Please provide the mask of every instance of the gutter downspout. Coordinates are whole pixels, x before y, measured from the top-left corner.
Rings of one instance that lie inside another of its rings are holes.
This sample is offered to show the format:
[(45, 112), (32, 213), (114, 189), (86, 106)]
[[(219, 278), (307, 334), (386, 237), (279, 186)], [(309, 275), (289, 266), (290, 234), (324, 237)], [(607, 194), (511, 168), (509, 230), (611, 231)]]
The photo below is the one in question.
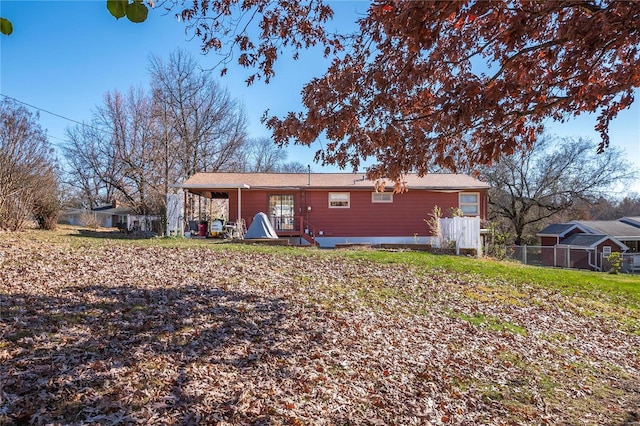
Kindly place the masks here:
[(588, 262), (589, 266), (593, 268), (597, 271), (600, 272), (602, 268), (597, 265), (597, 249), (595, 249), (595, 252), (596, 264), (593, 264), (591, 260), (592, 250), (588, 249), (585, 250), (588, 252)]

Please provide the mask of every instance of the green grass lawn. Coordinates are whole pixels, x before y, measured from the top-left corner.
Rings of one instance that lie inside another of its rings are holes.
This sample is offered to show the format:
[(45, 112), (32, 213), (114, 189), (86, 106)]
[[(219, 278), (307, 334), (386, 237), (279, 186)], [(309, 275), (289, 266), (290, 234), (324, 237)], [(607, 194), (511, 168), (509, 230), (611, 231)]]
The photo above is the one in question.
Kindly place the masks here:
[(352, 252), (344, 254), (351, 257), (386, 263), (402, 263), (423, 268), (432, 268), (467, 275), (472, 274), (487, 279), (503, 281), (513, 284), (526, 284), (556, 289), (570, 295), (580, 295), (599, 299), (604, 296), (616, 303), (620, 303), (627, 307), (636, 308), (640, 307), (640, 276), (627, 274), (613, 274), (588, 271), (530, 266), (511, 261), (501, 261), (490, 259), (479, 259), (459, 256), (439, 255), (427, 253), (411, 252), (398, 253), (388, 252), (361, 251), (356, 253)]

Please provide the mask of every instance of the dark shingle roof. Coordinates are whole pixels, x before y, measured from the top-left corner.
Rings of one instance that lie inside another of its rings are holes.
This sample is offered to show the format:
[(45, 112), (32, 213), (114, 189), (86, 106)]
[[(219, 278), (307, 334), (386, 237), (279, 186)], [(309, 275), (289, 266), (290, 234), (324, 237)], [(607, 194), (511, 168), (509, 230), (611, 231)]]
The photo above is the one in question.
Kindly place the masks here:
[(567, 232), (576, 227), (576, 224), (568, 223), (555, 223), (549, 225), (537, 233), (538, 236), (564, 236)]
[(611, 243), (615, 244), (623, 250), (627, 250), (629, 248), (626, 245), (614, 238), (608, 235), (596, 234), (588, 234), (581, 233), (577, 234), (573, 234), (561, 241), (560, 245), (565, 246), (583, 247), (588, 248), (593, 248), (598, 245), (605, 241), (611, 241)]
[(606, 235), (586, 234), (572, 234), (561, 242), (562, 245), (567, 245), (585, 247), (591, 247), (596, 245), (608, 238)]

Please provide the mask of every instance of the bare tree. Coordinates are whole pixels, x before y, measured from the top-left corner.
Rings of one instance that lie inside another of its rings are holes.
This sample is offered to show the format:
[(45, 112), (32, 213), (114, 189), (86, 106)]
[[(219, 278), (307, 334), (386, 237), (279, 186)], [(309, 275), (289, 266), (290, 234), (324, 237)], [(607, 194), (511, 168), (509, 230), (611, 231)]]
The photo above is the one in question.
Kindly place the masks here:
[(117, 91), (105, 94), (103, 105), (97, 108), (91, 126), (80, 126), (67, 132), (70, 142), (65, 149), (72, 175), (91, 200), (91, 206), (95, 206), (97, 201), (111, 201), (116, 196), (138, 212), (144, 214), (158, 209), (164, 188), (162, 180), (162, 162), (161, 139), (157, 136), (158, 130), (152, 114), (153, 108), (152, 98), (141, 89), (131, 89), (126, 97)]
[(243, 150), (242, 163), (239, 169), (246, 172), (269, 173), (306, 173), (309, 168), (298, 161), (287, 162), (288, 154), (286, 150), (277, 146), (269, 137), (261, 137), (263, 138), (250, 139)]
[(96, 128), (98, 124), (95, 118), (91, 125), (86, 125), (67, 128), (66, 133), (68, 141), (63, 147), (64, 159), (64, 167), (67, 175), (66, 184), (80, 192), (81, 203), (84, 207), (91, 208), (95, 207), (102, 203), (108, 202), (114, 198), (116, 190), (109, 182), (108, 176), (112, 174), (115, 167), (113, 155), (108, 147), (104, 146), (105, 133), (110, 131)]
[(505, 220), (515, 237), (515, 244), (522, 244), (528, 232), (535, 234), (533, 227), (553, 219), (577, 206), (595, 202), (598, 198), (609, 195), (616, 185), (621, 185), (635, 176), (635, 172), (624, 156), (623, 152), (612, 147), (601, 154), (597, 154), (597, 144), (589, 139), (577, 138), (566, 138), (561, 140), (549, 137), (544, 137), (537, 140), (530, 149), (520, 151), (508, 156), (502, 156), (497, 163), (481, 170), (481, 176), (491, 187), (489, 198), (489, 212), (491, 220)]
[[(55, 177), (55, 164), (50, 146), (43, 130), (37, 121), (39, 116), (30, 112), (25, 108), (12, 101), (5, 99), (0, 102), (0, 228), (12, 230), (19, 230), (23, 228), (35, 210), (36, 201), (43, 201), (45, 197), (57, 199), (57, 181)], [(57, 219), (57, 209), (47, 213)], [(55, 201), (50, 207), (55, 208)]]
[(240, 148), (244, 145), (246, 137), (246, 117), (243, 109), (230, 95), (228, 91), (220, 86), (212, 77), (212, 73), (199, 70), (196, 63), (190, 54), (183, 50), (178, 50), (169, 56), (168, 63), (153, 55), (150, 60), (150, 68), (154, 101), (162, 106), (162, 117), (164, 124), (177, 139), (175, 147), (178, 158), (179, 178), (184, 179), (197, 172), (207, 171), (211, 172), (237, 169), (240, 161)]
[(278, 171), (279, 166), (286, 160), (287, 154), (285, 150), (276, 146), (270, 138), (266, 137), (254, 139), (249, 140), (244, 151), (245, 155), (244, 159), (245, 163), (244, 167), (244, 171), (249, 172), (266, 173)]
[(590, 206), (588, 219), (597, 220), (615, 220), (623, 217), (640, 216), (640, 194), (626, 194), (623, 198), (619, 199), (608, 197), (601, 197), (591, 206)]
[(109, 156), (102, 156), (100, 144), (102, 136), (98, 137), (101, 131), (89, 125), (66, 128), (67, 143), (61, 148), (64, 155), (64, 167), (66, 174), (65, 184), (79, 193), (80, 200), (79, 204), (87, 208), (97, 207), (101, 202), (106, 202), (112, 199), (116, 189), (106, 183), (105, 175), (109, 173), (109, 169), (104, 158), (113, 158)]
[(152, 87), (149, 92), (139, 89), (130, 89), (126, 96), (117, 91), (105, 94), (103, 105), (97, 107), (90, 125), (79, 126), (68, 131), (69, 143), (65, 149), (71, 181), (86, 194), (90, 206), (95, 206), (98, 201), (111, 201), (115, 197), (142, 214), (164, 214), (166, 210), (165, 194), (169, 192), (170, 185), (183, 180), (197, 172), (208, 171), (239, 170), (243, 165), (242, 148), (246, 141), (246, 117), (240, 105), (212, 79), (210, 73), (199, 71), (194, 60), (183, 50), (171, 55), (167, 64), (158, 58), (151, 58)]
[(163, 187), (162, 193), (165, 194), (169, 193), (169, 185), (179, 182), (181, 174), (181, 162), (179, 153), (178, 136), (170, 120), (171, 114), (171, 110), (169, 106), (162, 101), (162, 96), (158, 90), (153, 90), (153, 108), (152, 113), (156, 128), (157, 143), (159, 159), (161, 166), (161, 180)]
[(310, 172), (310, 166), (301, 163), (296, 161), (291, 161), (293, 162), (288, 162), (283, 164), (279, 167), (279, 171), (283, 173), (305, 173)]
[(164, 187), (161, 182), (162, 170), (162, 164), (159, 146), (160, 140), (157, 136), (157, 131), (152, 113), (153, 109), (152, 98), (140, 89), (131, 89), (126, 97), (117, 91), (106, 94), (104, 106), (98, 109), (98, 117), (103, 121), (103, 125), (112, 131), (109, 144), (115, 157), (114, 162), (117, 166), (113, 175), (109, 176), (109, 183), (117, 189), (119, 194), (127, 204), (134, 208), (138, 213), (147, 214), (158, 209), (162, 195), (161, 191)]

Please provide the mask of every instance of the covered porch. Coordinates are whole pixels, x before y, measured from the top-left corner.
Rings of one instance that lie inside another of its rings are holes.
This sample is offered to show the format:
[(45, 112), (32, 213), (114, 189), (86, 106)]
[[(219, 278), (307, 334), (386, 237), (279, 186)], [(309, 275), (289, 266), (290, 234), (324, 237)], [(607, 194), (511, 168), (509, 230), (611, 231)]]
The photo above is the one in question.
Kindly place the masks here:
[[(315, 233), (308, 223), (305, 216), (301, 214), (296, 214), (296, 210), (300, 210), (297, 192), (270, 194), (258, 193), (258, 191), (251, 191), (251, 185), (244, 183), (226, 184), (191, 184), (187, 183), (177, 186), (183, 190), (184, 202), (184, 213), (185, 229), (192, 229), (195, 223), (207, 222), (210, 227), (211, 220), (221, 219), (238, 224), (243, 223), (248, 227), (252, 221), (255, 214), (263, 211), (267, 216), (278, 236), (282, 238), (299, 238), (310, 244), (315, 244)], [(220, 217), (220, 207), (223, 203), (225, 211), (224, 217)]]

